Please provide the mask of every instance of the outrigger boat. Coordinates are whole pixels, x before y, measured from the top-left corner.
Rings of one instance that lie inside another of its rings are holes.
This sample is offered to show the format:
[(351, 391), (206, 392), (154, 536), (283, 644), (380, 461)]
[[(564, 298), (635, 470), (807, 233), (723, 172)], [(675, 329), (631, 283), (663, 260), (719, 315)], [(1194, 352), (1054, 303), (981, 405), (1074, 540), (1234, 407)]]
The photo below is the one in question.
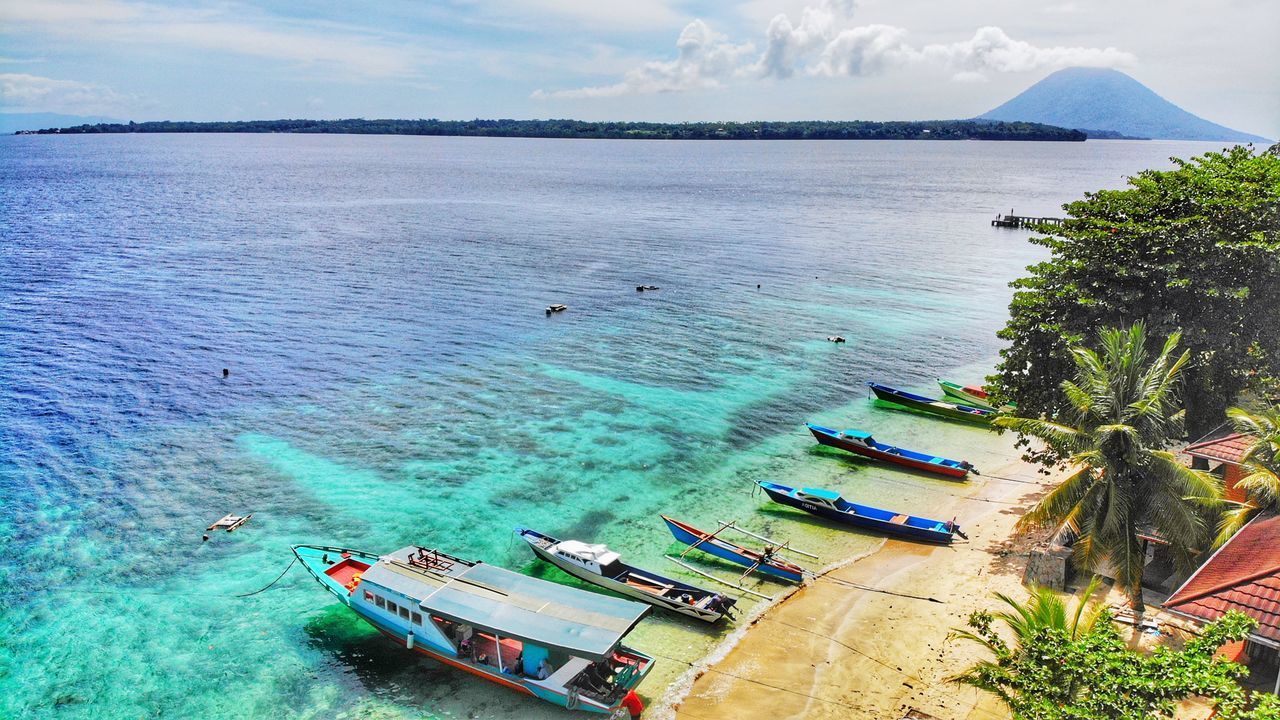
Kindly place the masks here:
[[(748, 567), (743, 577), (755, 571), (792, 582), (802, 582), (809, 571), (780, 556), (780, 552), (785, 549), (785, 543), (766, 545), (764, 550), (755, 550), (735, 544), (717, 536), (726, 529), (732, 529), (768, 541), (762, 537), (738, 528), (733, 523), (720, 523), (721, 527), (714, 532), (709, 533), (664, 515), (661, 516), (676, 540), (690, 546), (681, 554), (681, 558), (693, 549), (698, 549), (720, 558)], [(793, 550), (799, 554), (808, 554)]]
[(719, 593), (701, 588), (623, 563), (619, 554), (600, 544), (590, 544), (575, 540), (561, 540), (527, 528), (517, 527), (515, 533), (528, 543), (536, 556), (585, 581), (626, 596), (705, 621), (714, 623), (730, 613), (737, 600)]
[(949, 544), (955, 534), (962, 534), (954, 521), (938, 521), (853, 503), (843, 499), (839, 493), (830, 490), (815, 488), (805, 488), (799, 489), (767, 481), (757, 481), (757, 485), (775, 502), (797, 508), (818, 516), (841, 523), (879, 532), (936, 543)]
[[(965, 386), (937, 378), (937, 383), (946, 396), (959, 400), (974, 407), (985, 409), (996, 409), (990, 400), (989, 393), (981, 387), (975, 386)], [(1006, 403), (1005, 408), (1016, 409), (1016, 403)]]
[(878, 442), (868, 432), (852, 429), (841, 431), (809, 423), (808, 428), (818, 443), (874, 459), (881, 460), (918, 470), (963, 480), (970, 471), (980, 475), (974, 466), (966, 461), (959, 461), (926, 454)]
[(917, 410), (957, 420), (987, 424), (997, 414), (994, 410), (953, 403), (910, 393), (877, 383), (869, 382), (867, 384), (880, 400), (909, 409)]
[(539, 580), (484, 563), (465, 560), (436, 550), (410, 546), (382, 556), (338, 547), (298, 545), (292, 551), (316, 580), (359, 616), (397, 644), (500, 685), (567, 708), (612, 715), (638, 714), (643, 707), (633, 690), (653, 667), (653, 659), (621, 644), (623, 638), (649, 610), (648, 606)]

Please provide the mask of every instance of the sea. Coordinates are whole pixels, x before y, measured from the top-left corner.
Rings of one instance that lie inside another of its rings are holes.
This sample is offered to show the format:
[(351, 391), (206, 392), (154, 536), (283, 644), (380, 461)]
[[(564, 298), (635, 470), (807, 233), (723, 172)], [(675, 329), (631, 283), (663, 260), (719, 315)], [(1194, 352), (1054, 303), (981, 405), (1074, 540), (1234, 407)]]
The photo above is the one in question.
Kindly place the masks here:
[[(1063, 203), (1217, 146), (1169, 142), (639, 141), (287, 135), (85, 135), (0, 137), (0, 718), (562, 718), (570, 713), (410, 654), (382, 638), (290, 561), (297, 542), (386, 551), (417, 543), (569, 585), (584, 585), (538, 562), (512, 532), (515, 525), (611, 546), (632, 563), (707, 584), (662, 557), (679, 551), (658, 516), (661, 512), (707, 528), (728, 520), (817, 556), (815, 569), (873, 549), (882, 538), (831, 526), (751, 492), (757, 479), (839, 490), (849, 499), (921, 515), (959, 503), (961, 525), (968, 486), (866, 463), (816, 446), (804, 423), (872, 430), (880, 440), (994, 468), (1017, 457), (1009, 436), (886, 408), (868, 399), (866, 380), (938, 395), (935, 377), (979, 383), (997, 361), (1013, 281), (1048, 254), (1023, 231), (991, 227), (997, 212), (1059, 217)], [(654, 611), (627, 639), (658, 661), (640, 696), (657, 703), (671, 681), (733, 630)], [(226, 514), (253, 515), (242, 528), (201, 540), (206, 527)], [(691, 565), (734, 583), (741, 570), (689, 555)], [(747, 586), (772, 596), (785, 586), (751, 577)]]

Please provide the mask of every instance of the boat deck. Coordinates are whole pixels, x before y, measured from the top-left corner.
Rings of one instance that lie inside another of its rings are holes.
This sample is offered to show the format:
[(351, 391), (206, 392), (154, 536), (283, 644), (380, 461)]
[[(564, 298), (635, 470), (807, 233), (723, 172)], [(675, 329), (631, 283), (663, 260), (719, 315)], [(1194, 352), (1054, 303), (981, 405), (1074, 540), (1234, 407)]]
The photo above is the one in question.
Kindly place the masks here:
[(341, 585), (346, 586), (350, 585), (355, 578), (355, 575), (364, 573), (371, 565), (351, 558), (346, 558), (325, 570), (325, 574)]

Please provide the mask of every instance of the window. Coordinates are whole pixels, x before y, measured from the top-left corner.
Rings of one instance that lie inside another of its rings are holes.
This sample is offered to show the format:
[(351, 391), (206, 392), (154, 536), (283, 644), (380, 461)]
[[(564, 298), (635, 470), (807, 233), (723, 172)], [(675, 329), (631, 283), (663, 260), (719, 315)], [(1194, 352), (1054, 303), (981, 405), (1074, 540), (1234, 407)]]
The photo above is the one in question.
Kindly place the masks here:
[(397, 610), (397, 606), (393, 601), (387, 600), (386, 607), (387, 611), (393, 615), (395, 615)]
[(372, 592), (366, 590), (364, 593), (364, 600), (367, 602), (373, 602), (375, 597)]
[(380, 608), (384, 608), (386, 604), (384, 598), (380, 596), (375, 596), (376, 606)]
[(421, 614), (417, 612), (412, 612), (412, 621), (414, 624), (421, 625), (423, 624), (423, 619)]
[(407, 607), (399, 606), (398, 611), (401, 617), (405, 619), (410, 619), (410, 612)]

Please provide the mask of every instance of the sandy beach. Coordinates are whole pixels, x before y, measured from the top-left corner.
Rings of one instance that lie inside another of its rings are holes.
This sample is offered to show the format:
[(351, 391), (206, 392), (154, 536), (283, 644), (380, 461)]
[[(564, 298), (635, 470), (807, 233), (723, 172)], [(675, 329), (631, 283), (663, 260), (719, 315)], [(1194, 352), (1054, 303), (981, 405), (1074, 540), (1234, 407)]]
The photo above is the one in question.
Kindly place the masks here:
[(1023, 510), (1044, 490), (1046, 479), (1018, 460), (970, 482), (970, 494), (956, 499), (946, 513), (959, 516), (970, 537), (969, 543), (940, 547), (889, 539), (876, 551), (836, 567), (761, 613), (739, 637), (732, 637), (702, 665), (696, 665), (653, 710), (653, 716), (690, 720), (808, 718), (870, 718), (898, 720), (914, 710), (945, 720), (977, 720), (1009, 717), (998, 701), (975, 690), (947, 682), (947, 678), (982, 655), (978, 646), (949, 638), (951, 629), (963, 626), (971, 611), (998, 606), (992, 592), (1018, 593), (1030, 539), (1014, 537), (1013, 527)]

